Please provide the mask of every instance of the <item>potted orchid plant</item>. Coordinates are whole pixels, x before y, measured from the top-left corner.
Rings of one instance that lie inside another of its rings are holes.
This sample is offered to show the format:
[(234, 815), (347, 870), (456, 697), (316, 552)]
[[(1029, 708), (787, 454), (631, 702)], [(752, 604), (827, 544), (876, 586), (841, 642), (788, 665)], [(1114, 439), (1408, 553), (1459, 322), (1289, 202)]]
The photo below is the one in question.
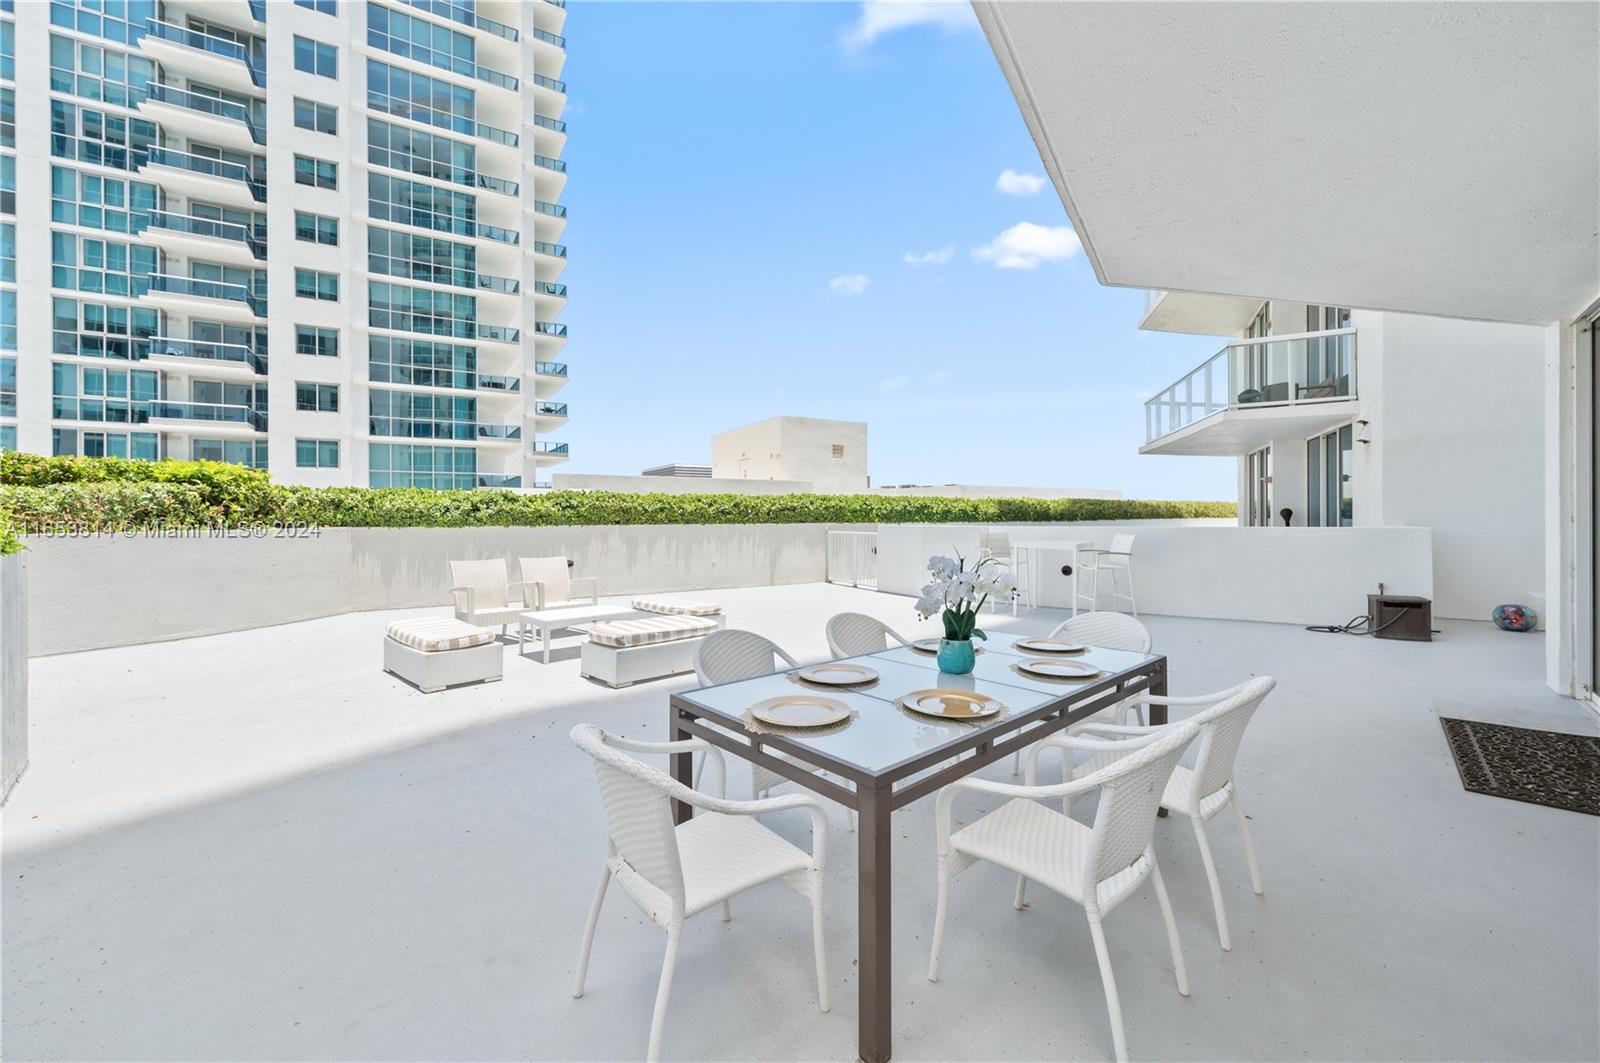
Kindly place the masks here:
[(970, 673), (975, 665), (975, 650), (971, 639), (987, 639), (987, 634), (977, 626), (980, 609), (991, 596), (1005, 597), (1015, 593), (1016, 585), (1012, 572), (993, 558), (981, 558), (968, 570), (964, 558), (957, 554), (954, 558), (941, 555), (932, 556), (927, 567), (933, 579), (923, 587), (915, 608), (924, 620), (941, 612), (945, 635), (940, 641), (938, 660), (940, 671), (957, 675)]

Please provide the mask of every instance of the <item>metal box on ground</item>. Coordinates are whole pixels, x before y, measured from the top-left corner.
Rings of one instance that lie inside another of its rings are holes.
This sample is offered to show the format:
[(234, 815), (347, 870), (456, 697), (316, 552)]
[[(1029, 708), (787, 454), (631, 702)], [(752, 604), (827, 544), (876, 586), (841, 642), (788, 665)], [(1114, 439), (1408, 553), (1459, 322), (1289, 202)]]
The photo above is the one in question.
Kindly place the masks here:
[(1375, 638), (1431, 642), (1432, 627), (1431, 600), (1418, 596), (1383, 594), (1368, 594), (1368, 629)]

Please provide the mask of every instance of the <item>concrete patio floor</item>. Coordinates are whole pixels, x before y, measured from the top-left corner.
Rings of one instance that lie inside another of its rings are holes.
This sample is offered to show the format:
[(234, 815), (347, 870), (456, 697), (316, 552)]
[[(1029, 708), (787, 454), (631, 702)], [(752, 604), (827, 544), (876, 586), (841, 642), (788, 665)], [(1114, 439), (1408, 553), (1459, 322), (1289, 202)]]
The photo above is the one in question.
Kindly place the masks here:
[[(605, 844), (592, 771), (565, 735), (580, 720), (638, 737), (664, 737), (667, 693), (693, 685), (688, 676), (611, 692), (577, 676), (576, 639), (565, 640), (550, 667), (508, 649), (504, 682), (425, 696), (380, 671), (380, 632), (396, 614), (359, 614), (199, 639), (36, 659), (31, 666), (33, 763), (4, 811), (1, 1000), (5, 1059), (629, 1059), (643, 1056), (664, 937), (616, 890), (607, 898), (585, 998), (569, 995), (577, 944)], [(1448, 715), (1593, 734), (1593, 716), (1542, 687), (1542, 639), (1456, 622), (1431, 646), (1314, 634), (1286, 626), (1148, 617), (1158, 650), (1170, 656), (1173, 693), (1202, 693), (1266, 672), (1280, 681), (1246, 737), (1238, 774), (1263, 864), (1265, 897), (1251, 894), (1237, 832), (1225, 817), (1213, 832), (1234, 941), (1231, 954), (1218, 949), (1206, 882), (1187, 822), (1162, 820), (1156, 838), (1187, 958), (1192, 997), (1175, 993), (1156, 904), (1147, 887), (1107, 919), (1134, 1059), (1594, 1059), (1598, 1057), (1600, 820), (1463, 791), (1435, 717)], [(896, 814), (894, 905), (895, 1058), (904, 1060), (1103, 1059), (1111, 1046), (1099, 979), (1081, 909), (1036, 887), (1027, 911), (1012, 911), (1010, 877), (979, 866), (955, 883), (941, 983), (925, 980), (934, 887), (932, 800)], [(781, 886), (765, 886), (735, 902), (735, 920), (692, 919), (681, 952), (663, 1050), (667, 1059), (854, 1059), (856, 1038), (854, 841), (833, 814), (827, 906), (832, 1013), (816, 1011), (806, 904)], [(824, 659), (823, 621), (844, 608), (872, 613), (920, 635), (907, 599), (824, 585), (704, 592), (727, 607), (730, 626), (759, 630), (806, 660)], [(1040, 633), (1061, 618), (1045, 611), (991, 620), (992, 630)], [(996, 802), (963, 798), (957, 816), (966, 822)], [(803, 816), (769, 821), (803, 842)], [(747, 795), (747, 772), (734, 765), (729, 793)]]

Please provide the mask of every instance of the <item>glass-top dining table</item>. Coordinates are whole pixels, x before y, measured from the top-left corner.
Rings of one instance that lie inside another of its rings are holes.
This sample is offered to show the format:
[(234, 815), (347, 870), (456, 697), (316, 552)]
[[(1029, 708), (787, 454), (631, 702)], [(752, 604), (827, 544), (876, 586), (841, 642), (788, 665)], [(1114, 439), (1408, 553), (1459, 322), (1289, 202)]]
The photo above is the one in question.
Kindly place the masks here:
[[(891, 813), (1138, 692), (1167, 693), (1165, 656), (1093, 647), (1070, 658), (1099, 668), (1100, 675), (1082, 680), (1036, 678), (1015, 668), (1020, 660), (1049, 656), (1015, 647), (1019, 635), (995, 633), (982, 646), (970, 676), (940, 673), (934, 657), (906, 645), (846, 660), (876, 670), (878, 679), (865, 687), (830, 689), (796, 681), (793, 670), (672, 695), (669, 710), (671, 740), (695, 736), (858, 812), (858, 890), (859, 1058), (867, 1063), (883, 1063), (891, 1057)], [(847, 725), (813, 733), (752, 731), (744, 723), (746, 710), (767, 699), (801, 693), (835, 698), (856, 713)], [(904, 695), (931, 688), (966, 691), (997, 699), (1006, 710), (981, 722), (956, 722), (918, 714), (897, 704)], [(672, 775), (692, 786), (692, 753), (672, 755)], [(674, 802), (675, 822), (684, 822), (694, 811), (686, 803)], [(1166, 723), (1166, 707), (1150, 705), (1150, 724)]]

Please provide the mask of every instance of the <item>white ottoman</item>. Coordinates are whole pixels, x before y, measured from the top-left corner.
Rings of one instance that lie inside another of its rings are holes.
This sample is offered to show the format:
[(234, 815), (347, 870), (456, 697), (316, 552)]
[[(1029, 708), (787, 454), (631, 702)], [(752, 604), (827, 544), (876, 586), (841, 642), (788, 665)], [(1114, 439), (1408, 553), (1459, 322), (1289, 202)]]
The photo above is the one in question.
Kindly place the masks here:
[(581, 649), (581, 674), (614, 687), (625, 686), (643, 679), (657, 678), (692, 670), (695, 654), (705, 637), (722, 626), (720, 616), (662, 616), (601, 622), (587, 626), (588, 638)]
[(713, 617), (720, 617), (722, 613), (722, 606), (712, 603), (646, 598), (632, 599), (631, 606), (634, 610), (653, 614)]
[(422, 692), (430, 693), (461, 684), (498, 681), (503, 677), (503, 651), (492, 632), (450, 617), (424, 617), (390, 622), (384, 641), (384, 667), (386, 671), (416, 685)]

